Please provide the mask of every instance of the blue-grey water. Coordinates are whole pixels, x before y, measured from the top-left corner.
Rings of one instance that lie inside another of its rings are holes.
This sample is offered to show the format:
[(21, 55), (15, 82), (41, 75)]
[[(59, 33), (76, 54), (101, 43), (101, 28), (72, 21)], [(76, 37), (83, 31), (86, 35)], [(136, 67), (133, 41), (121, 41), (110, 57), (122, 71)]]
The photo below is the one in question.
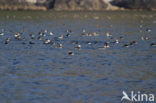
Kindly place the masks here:
[[(144, 11), (102, 12), (55, 12), (51, 11), (47, 12), (35, 11), (37, 12), (27, 11), (0, 11), (0, 90), (0, 103), (120, 103), (123, 90), (130, 94), (131, 91), (145, 93), (150, 93), (154, 94), (156, 91), (156, 45), (156, 12), (148, 11)], [(52, 40), (52, 44), (43, 44), (46, 39)], [(18, 33), (21, 33), (19, 40), (13, 36)], [(107, 42), (110, 47), (101, 49)], [(10, 38), (10, 42), (6, 43), (6, 38)], [(74, 48), (81, 44), (81, 49)], [(39, 32), (47, 35), (43, 36), (40, 36)], [(68, 54), (70, 50), (74, 54), (72, 55)], [(30, 38), (29, 34), (33, 34), (34, 37)], [(57, 47), (62, 43), (62, 48)], [(51, 31), (55, 35), (49, 35)], [(39, 36), (43, 40), (37, 40)], [(62, 34), (64, 38), (59, 38)], [(105, 35), (110, 33), (110, 36)], [(115, 42), (117, 39), (119, 43)], [(71, 34), (68, 37), (67, 34)]]

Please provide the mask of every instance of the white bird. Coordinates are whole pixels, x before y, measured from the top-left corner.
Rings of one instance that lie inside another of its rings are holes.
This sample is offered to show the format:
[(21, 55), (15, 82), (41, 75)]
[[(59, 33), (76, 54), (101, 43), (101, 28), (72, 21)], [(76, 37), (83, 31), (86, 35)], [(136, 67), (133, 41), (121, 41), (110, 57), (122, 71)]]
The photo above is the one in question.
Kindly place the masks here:
[(50, 35), (54, 35), (54, 33), (52, 32), (49, 33)]
[(115, 43), (117, 43), (118, 45), (119, 41), (118, 38), (117, 40), (116, 38)]
[(99, 34), (95, 32), (94, 31), (93, 36), (99, 36)]
[(1, 36), (5, 34), (4, 33), (0, 33)]
[(44, 44), (50, 44), (51, 42), (51, 40), (50, 39), (46, 39), (44, 42)]
[(112, 36), (108, 31), (106, 34), (107, 38), (108, 37)]
[(47, 33), (48, 31), (46, 28), (44, 32)]
[(80, 49), (81, 47), (81, 45), (78, 45), (74, 48), (76, 49)]
[(143, 40), (149, 40), (149, 38), (147, 37), (143, 37), (142, 35), (141, 40), (145, 41)]
[(85, 33), (86, 31), (84, 28), (82, 32)]
[(63, 35), (62, 35), (57, 38), (62, 39), (63, 39)]
[(61, 48), (64, 46), (62, 44), (57, 44), (59, 45), (56, 47)]

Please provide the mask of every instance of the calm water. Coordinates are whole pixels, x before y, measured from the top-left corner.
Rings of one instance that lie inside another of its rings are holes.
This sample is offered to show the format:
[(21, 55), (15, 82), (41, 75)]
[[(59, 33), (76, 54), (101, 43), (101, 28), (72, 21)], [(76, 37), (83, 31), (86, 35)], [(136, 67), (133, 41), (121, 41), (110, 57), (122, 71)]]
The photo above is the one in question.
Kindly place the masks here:
[[(151, 46), (151, 43), (156, 43), (156, 12), (138, 12), (134, 11), (122, 12), (41, 12), (39, 11), (35, 12), (27, 11), (23, 12), (7, 11), (0, 11), (0, 32), (5, 34), (0, 36), (0, 102), (3, 103), (116, 103), (121, 102), (122, 92), (124, 90), (128, 93), (133, 90), (134, 92), (141, 91), (141, 93), (155, 93), (156, 91), (156, 50), (156, 46)], [(22, 40), (18, 40), (13, 37), (16, 33), (20, 32)], [(50, 39), (54, 44), (42, 44), (46, 39)], [(103, 49), (98, 49), (104, 46), (107, 41), (111, 47)], [(5, 45), (5, 41), (9, 36), (10, 42)], [(70, 36), (66, 37), (67, 29), (71, 30), (69, 32)], [(75, 49), (76, 45), (81, 45), (81, 49)], [(39, 31), (47, 35), (45, 36), (40, 36)], [(68, 51), (72, 51), (75, 55), (69, 55)], [(62, 44), (63, 48), (58, 48), (58, 44)], [(29, 37), (30, 34), (34, 34), (34, 38)], [(136, 43), (130, 45), (131, 41), (136, 41)], [(113, 42), (118, 39), (120, 43), (115, 43)], [(57, 38), (63, 34), (63, 39)], [(107, 37), (106, 34), (109, 34), (113, 36)], [(55, 35), (49, 35), (51, 31)], [(90, 35), (81, 35), (85, 33)], [(37, 39), (39, 36), (42, 40)], [(26, 41), (22, 39), (26, 37)], [(127, 48), (125, 44), (129, 45)], [(143, 40), (147, 38), (149, 40)], [(92, 35), (97, 34), (99, 35)]]

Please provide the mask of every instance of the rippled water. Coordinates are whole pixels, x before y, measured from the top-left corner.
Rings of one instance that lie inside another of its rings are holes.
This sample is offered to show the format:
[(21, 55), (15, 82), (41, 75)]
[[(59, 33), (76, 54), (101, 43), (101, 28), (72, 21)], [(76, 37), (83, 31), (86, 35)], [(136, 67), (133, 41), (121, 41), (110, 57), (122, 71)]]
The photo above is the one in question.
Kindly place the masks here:
[[(121, 99), (123, 89), (129, 93), (133, 90), (134, 92), (140, 91), (143, 93), (156, 93), (156, 84), (155, 79), (156, 73), (155, 69), (156, 59), (156, 47), (151, 45), (151, 43), (156, 43), (156, 12), (146, 12), (142, 11), (138, 12), (134, 11), (116, 12), (47, 12), (17, 11), (19, 12), (11, 11), (0, 11), (0, 32), (5, 34), (0, 36), (0, 102), (3, 103), (118, 103)], [(21, 33), (21, 38), (26, 38), (26, 40), (15, 40), (14, 35), (19, 32)], [(40, 32), (47, 34), (42, 40), (36, 40)], [(42, 44), (48, 38), (56, 44)], [(103, 49), (98, 48), (103, 47), (106, 42), (110, 42), (110, 47)], [(66, 37), (67, 29), (72, 30), (69, 37)], [(81, 35), (85, 29), (85, 33), (91, 33), (91, 36)], [(5, 45), (5, 41), (8, 37), (11, 39), (9, 43)], [(31, 33), (36, 36), (32, 40), (29, 35)], [(81, 49), (74, 49), (78, 45), (82, 45)], [(136, 41), (136, 44), (129, 45), (131, 41)], [(72, 51), (75, 55), (69, 55), (68, 51)], [(106, 33), (113, 35), (110, 37), (106, 37)], [(57, 47), (58, 44), (63, 44), (62, 48)], [(120, 43), (113, 43), (117, 38)], [(57, 38), (63, 34), (63, 39)], [(54, 33), (54, 35), (49, 35), (50, 31)], [(147, 38), (150, 40), (143, 40), (140, 38)], [(93, 35), (94, 32), (100, 35)], [(36, 44), (29, 44), (30, 41)], [(123, 46), (128, 43), (128, 47)]]

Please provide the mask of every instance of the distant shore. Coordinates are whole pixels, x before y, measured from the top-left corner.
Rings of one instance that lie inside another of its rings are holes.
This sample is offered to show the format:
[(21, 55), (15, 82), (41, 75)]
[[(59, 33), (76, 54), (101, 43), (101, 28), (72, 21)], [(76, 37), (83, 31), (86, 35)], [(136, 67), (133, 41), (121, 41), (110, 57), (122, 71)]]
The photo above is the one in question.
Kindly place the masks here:
[(82, 10), (89, 11), (105, 11), (126, 10), (156, 10), (156, 0), (143, 0), (145, 1), (139, 0), (112, 0), (114, 1), (106, 0), (78, 0), (80, 1), (76, 0), (42, 0), (42, 3), (41, 0), (36, 0), (35, 2), (32, 0), (22, 0), (24, 1), (18, 0), (11, 0), (13, 1), (7, 0), (0, 0), (0, 10), (40, 10), (45, 11), (49, 10), (62, 11), (84, 11)]
[(41, 6), (27, 5), (4, 5), (2, 6), (1, 4), (0, 9), (1, 10), (40, 10), (44, 11), (48, 10), (45, 6)]
[(30, 5), (17, 5), (19, 6), (15, 5), (10, 5), (12, 6), (8, 5), (2, 5), (4, 6), (0, 6), (0, 10), (4, 10), (13, 11), (11, 10), (16, 11), (22, 11), (26, 10), (33, 11), (52, 11), (50, 10), (55, 11), (123, 11), (128, 10), (137, 11), (141, 11), (145, 10), (150, 11), (156, 11), (156, 9), (155, 8), (145, 9), (132, 9), (122, 8), (116, 7), (112, 7), (105, 9), (92, 9), (94, 8), (86, 9), (78, 8), (66, 9), (68, 8), (64, 9), (57, 8), (53, 9), (49, 9), (44, 6), (36, 6), (32, 5), (34, 6)]

